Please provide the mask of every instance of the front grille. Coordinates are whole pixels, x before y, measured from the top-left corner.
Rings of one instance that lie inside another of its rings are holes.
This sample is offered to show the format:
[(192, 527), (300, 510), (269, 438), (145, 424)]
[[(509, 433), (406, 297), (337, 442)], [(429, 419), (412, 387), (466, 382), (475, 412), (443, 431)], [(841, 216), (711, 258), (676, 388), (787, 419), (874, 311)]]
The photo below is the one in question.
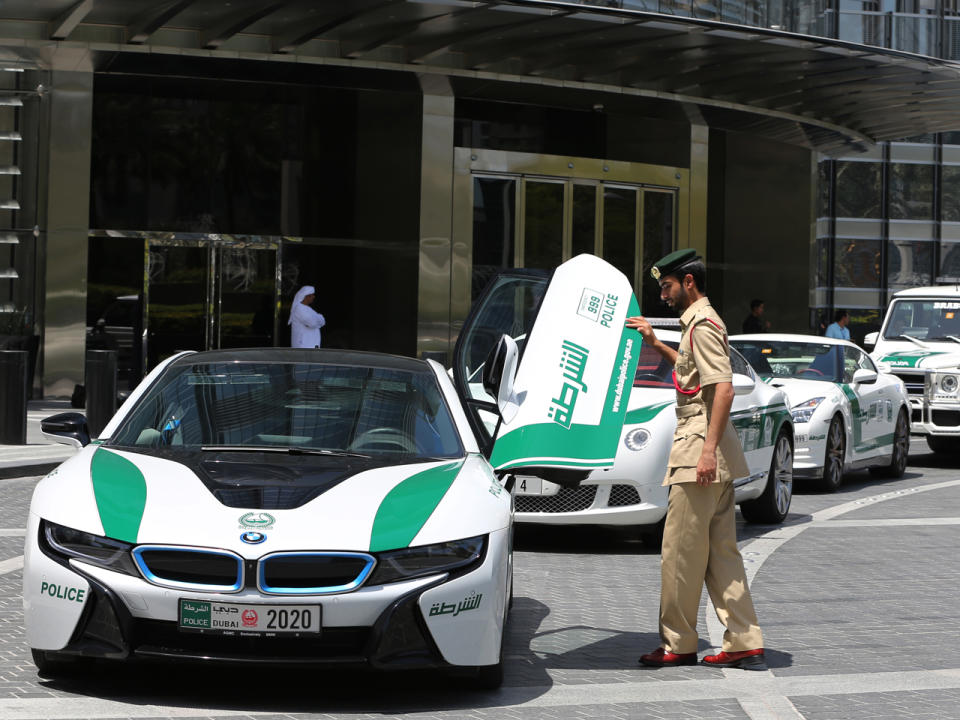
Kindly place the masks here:
[(271, 554), (260, 560), (258, 584), (261, 591), (273, 594), (319, 594), (349, 591), (361, 585), (369, 575), (375, 563), (373, 556), (363, 553), (323, 553), (298, 552)]
[(317, 637), (292, 637), (240, 636), (180, 631), (175, 623), (151, 620), (136, 619), (133, 628), (133, 649), (136, 654), (148, 656), (212, 658), (232, 660), (252, 660), (258, 662), (275, 662), (335, 660), (339, 662), (363, 662), (371, 629), (367, 627), (324, 627)]
[(934, 425), (945, 427), (953, 427), (960, 426), (960, 411), (944, 410), (933, 409), (931, 412), (931, 418)]
[(608, 507), (616, 507), (633, 505), (641, 503), (641, 499), (638, 492), (634, 486), (630, 485), (615, 484), (611, 486), (610, 494), (608, 502)]
[(908, 395), (915, 396), (923, 396), (925, 391), (925, 375), (922, 373), (907, 373), (895, 372), (894, 374), (904, 382)]
[(561, 487), (557, 494), (552, 496), (520, 495), (515, 496), (515, 512), (532, 512), (555, 513), (573, 512), (585, 510), (592, 506), (595, 498), (597, 485), (586, 485), (572, 488)]
[(138, 567), (146, 579), (157, 584), (181, 588), (209, 591), (234, 592), (243, 588), (243, 562), (240, 557), (230, 552), (191, 548), (143, 545), (134, 549), (133, 554)]

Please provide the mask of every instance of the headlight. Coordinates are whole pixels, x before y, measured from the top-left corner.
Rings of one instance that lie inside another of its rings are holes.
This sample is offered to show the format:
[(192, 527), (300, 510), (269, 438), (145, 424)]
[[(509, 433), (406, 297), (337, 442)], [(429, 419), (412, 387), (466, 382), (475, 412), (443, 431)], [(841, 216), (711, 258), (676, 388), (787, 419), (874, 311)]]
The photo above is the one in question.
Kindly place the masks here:
[(825, 398), (823, 397), (817, 397), (792, 407), (791, 410), (792, 418), (795, 423), (808, 423), (816, 410)]
[(946, 394), (952, 394), (956, 393), (958, 386), (958, 379), (956, 375), (942, 375), (939, 380), (939, 387), (940, 391)]
[(624, 438), (624, 443), (627, 448), (633, 451), (638, 451), (643, 449), (649, 441), (651, 436), (650, 432), (644, 428), (635, 428), (627, 433)]
[(140, 576), (131, 556), (132, 544), (84, 532), (43, 520), (40, 525), (39, 534), (40, 547), (47, 554), (57, 559), (67, 559), (74, 558), (104, 568), (134, 576)]
[(460, 569), (479, 561), (483, 554), (486, 536), (479, 536), (445, 543), (407, 548), (376, 554), (378, 563), (366, 585), (377, 585)]

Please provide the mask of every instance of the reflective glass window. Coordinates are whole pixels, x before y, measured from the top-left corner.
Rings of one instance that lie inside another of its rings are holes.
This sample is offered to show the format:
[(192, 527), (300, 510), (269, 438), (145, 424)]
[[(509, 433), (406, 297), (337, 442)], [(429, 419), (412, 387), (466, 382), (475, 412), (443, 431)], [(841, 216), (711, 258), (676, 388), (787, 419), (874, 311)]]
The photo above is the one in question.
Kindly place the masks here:
[(933, 206), (934, 166), (902, 163), (889, 163), (889, 214), (891, 219), (933, 219)]
[(816, 287), (826, 287), (829, 285), (830, 261), (830, 247), (833, 241), (829, 238), (819, 238), (816, 243)]
[(637, 236), (636, 207), (637, 189), (605, 185), (604, 191), (603, 236), (603, 257), (628, 277), (633, 285), (635, 281), (635, 267)]
[(839, 238), (835, 241), (834, 280), (834, 285), (838, 287), (869, 288), (880, 288), (880, 274), (882, 241), (878, 239), (863, 239)]
[(828, 217), (830, 214), (830, 186), (832, 174), (831, 171), (831, 165), (829, 161), (825, 161), (818, 164), (818, 205), (817, 209), (818, 217)]
[(571, 255), (575, 256), (584, 253), (593, 253), (595, 248), (596, 214), (596, 185), (574, 184), (573, 193)]
[(952, 278), (960, 278), (960, 243), (942, 241), (940, 254), (941, 258), (939, 272), (940, 276)]
[(960, 166), (943, 166), (941, 180), (941, 220), (955, 222), (960, 221)]
[(933, 243), (929, 241), (914, 241), (892, 240), (887, 243), (887, 280), (889, 289), (897, 289), (930, 285), (932, 281), (933, 261)]
[(551, 269), (562, 263), (562, 251), (564, 204), (564, 184), (556, 182), (548, 182), (528, 180), (525, 184), (523, 268)]
[(644, 312), (651, 308), (661, 308), (659, 283), (649, 273), (649, 268), (674, 249), (674, 194), (647, 190), (643, 194), (643, 253), (640, 271), (642, 290), (638, 299)]
[(476, 300), (491, 278), (500, 270), (514, 266), (514, 243), (516, 180), (511, 178), (494, 178), (474, 177), (473, 210), (472, 300)]
[(865, 162), (836, 161), (836, 216), (855, 218), (880, 218), (882, 205), (881, 163)]

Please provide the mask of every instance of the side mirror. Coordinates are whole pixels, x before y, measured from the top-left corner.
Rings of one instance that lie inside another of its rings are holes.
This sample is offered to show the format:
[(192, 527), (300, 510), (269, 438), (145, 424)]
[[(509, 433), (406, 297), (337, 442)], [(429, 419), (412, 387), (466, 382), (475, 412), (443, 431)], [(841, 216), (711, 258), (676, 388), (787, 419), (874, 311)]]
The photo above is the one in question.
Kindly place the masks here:
[(854, 372), (852, 380), (853, 384), (872, 384), (877, 382), (878, 375), (875, 371), (867, 369), (859, 369)]
[(866, 346), (875, 346), (879, 337), (879, 332), (874, 331), (865, 335), (863, 343)]
[(84, 414), (73, 412), (67, 412), (51, 416), (41, 421), (41, 433), (47, 438), (55, 442), (78, 448), (82, 448), (90, 442), (89, 432), (86, 418)]
[(736, 373), (732, 374), (732, 383), (735, 395), (741, 395), (748, 394), (754, 390), (756, 382), (753, 378), (747, 375)]
[(489, 395), (495, 398), (501, 416), (505, 422), (510, 422), (519, 410), (519, 403), (514, 389), (514, 385), (519, 358), (519, 350), (515, 340), (504, 333), (488, 355), (485, 361), (483, 370), (482, 385)]

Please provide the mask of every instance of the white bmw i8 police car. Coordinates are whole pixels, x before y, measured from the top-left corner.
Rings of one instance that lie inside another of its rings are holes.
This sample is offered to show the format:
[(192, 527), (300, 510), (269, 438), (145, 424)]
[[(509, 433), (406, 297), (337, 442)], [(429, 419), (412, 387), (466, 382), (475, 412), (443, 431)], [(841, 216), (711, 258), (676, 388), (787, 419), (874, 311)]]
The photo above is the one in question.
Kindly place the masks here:
[[(496, 686), (502, 679), (501, 647), (512, 589), (512, 483), (514, 471), (558, 479), (612, 465), (627, 409), (623, 378), (633, 378), (639, 336), (624, 329), (624, 318), (637, 307), (626, 277), (600, 259), (583, 255), (557, 269), (541, 302), (517, 292), (500, 310), (532, 320), (522, 357), (510, 336), (457, 347), (460, 367), (465, 352), (484, 352), (483, 400), (466, 393), (473, 379), (447, 373), (435, 362), (371, 353), (325, 350), (255, 349), (181, 353), (162, 362), (136, 389), (96, 439), (88, 439), (84, 417), (73, 412), (48, 418), (41, 426), (47, 435), (82, 449), (38, 483), (29, 512), (23, 584), (27, 640), (41, 673), (54, 673), (89, 658), (362, 664), (382, 669), (424, 667), (456, 670), (483, 686)], [(603, 287), (603, 309), (577, 312), (582, 295)], [(493, 417), (493, 433), (483, 422)]]
[[(675, 397), (671, 366), (651, 348), (640, 345), (640, 335), (633, 330), (631, 351), (637, 363), (635, 373), (618, 373), (622, 384), (620, 405), (627, 408), (613, 465), (588, 468), (579, 474), (566, 471), (529, 476), (519, 467), (515, 491), (516, 522), (543, 525), (604, 525), (630, 528), (651, 545), (658, 545), (666, 512), (669, 488), (662, 486), (676, 424)], [(734, 480), (736, 500), (747, 522), (780, 524), (787, 516), (792, 498), (793, 424), (783, 392), (760, 381), (755, 372), (736, 350), (730, 350), (735, 396), (730, 416), (744, 448), (750, 474)], [(501, 272), (478, 301), (460, 340), (464, 348), (457, 371), (466, 378), (473, 378), (469, 391), (474, 398), (488, 397), (479, 381), (490, 339), (506, 334), (523, 344), (532, 317), (517, 310), (517, 306), (533, 308), (547, 287), (547, 277), (534, 271)], [(603, 320), (605, 293), (593, 289), (580, 298), (577, 312)], [(657, 329), (658, 338), (676, 348), (681, 336), (677, 329)], [(579, 350), (569, 347), (558, 361), (569, 366), (579, 363)], [(486, 432), (496, 427), (496, 415), (486, 413)]]
[(903, 381), (894, 375), (879, 372), (872, 359), (852, 342), (817, 336), (778, 334), (733, 335), (729, 342), (744, 355), (766, 382), (787, 394), (796, 431), (794, 475), (799, 478), (811, 478), (822, 490), (835, 491), (840, 485), (845, 471), (866, 468), (880, 476), (901, 477), (907, 465), (910, 428), (910, 409)]

